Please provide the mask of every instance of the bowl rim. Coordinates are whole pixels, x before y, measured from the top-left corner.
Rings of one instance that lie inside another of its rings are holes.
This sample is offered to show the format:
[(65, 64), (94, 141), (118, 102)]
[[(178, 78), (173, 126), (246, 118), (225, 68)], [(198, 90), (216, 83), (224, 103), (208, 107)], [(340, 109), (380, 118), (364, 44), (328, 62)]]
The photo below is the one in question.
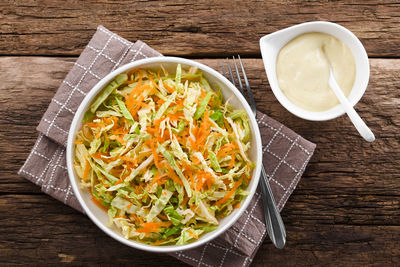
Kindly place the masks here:
[[(350, 41), (359, 53), (359, 57), (357, 59), (351, 47), (349, 47), (355, 60), (357, 69), (357, 61), (365, 68), (363, 73), (358, 73), (356, 68), (356, 79), (349, 96), (349, 100), (352, 106), (355, 106), (365, 93), (368, 85), (370, 73), (369, 59), (365, 48), (355, 34), (343, 26), (329, 21), (312, 21), (291, 26), (261, 37), (259, 41), (260, 48), (265, 69), (269, 82), (271, 88), (275, 96), (282, 106), (283, 106), (294, 115), (303, 119), (314, 121), (324, 121), (334, 119), (345, 114), (344, 108), (339, 104), (329, 110), (317, 112), (306, 110), (297, 106), (286, 97), (275, 80), (276, 76), (276, 69), (271, 70), (271, 66), (276, 66), (276, 59), (274, 63), (267, 55), (266, 41), (275, 36), (296, 30), (300, 32), (280, 46), (276, 53), (278, 56), (280, 49), (286, 44), (301, 34), (309, 32), (321, 32), (330, 34), (345, 43), (341, 37), (345, 36), (349, 37)], [(302, 28), (313, 27), (319, 27), (321, 26), (327, 28), (324, 30), (317, 30), (309, 29), (305, 32), (301, 32)], [(357, 76), (361, 76), (360, 79), (359, 84), (356, 84)], [(332, 33), (333, 30), (339, 30), (340, 34)], [(354, 97), (350, 98), (354, 93)]]
[[(89, 92), (85, 97), (77, 109), (70, 127), (67, 141), (66, 154), (67, 167), (69, 179), (74, 193), (85, 212), (89, 217), (101, 230), (114, 239), (128, 246), (146, 251), (162, 253), (181, 251), (194, 248), (204, 244), (212, 240), (223, 233), (233, 225), (238, 220), (250, 203), (255, 194), (256, 189), (260, 178), (262, 159), (262, 146), (261, 137), (258, 125), (248, 103), (233, 84), (221, 74), (215, 70), (201, 63), (191, 60), (178, 57), (162, 57), (156, 57), (141, 59), (122, 66), (113, 71), (100, 80)], [(252, 185), (248, 187), (249, 194), (244, 201), (241, 202), (241, 206), (237, 212), (225, 225), (220, 226), (209, 235), (201, 239), (184, 245), (158, 246), (152, 246), (133, 240), (125, 239), (122, 235), (114, 233), (111, 228), (102, 223), (91, 211), (81, 195), (78, 182), (73, 169), (73, 161), (74, 141), (78, 126), (80, 122), (80, 116), (86, 111), (96, 95), (117, 75), (128, 70), (145, 65), (156, 63), (170, 63), (181, 64), (198, 67), (200, 69), (215, 77), (218, 81), (226, 85), (228, 89), (239, 101), (245, 110), (248, 116), (250, 124), (254, 131), (256, 151), (256, 166), (253, 172), (252, 179), (255, 179)]]

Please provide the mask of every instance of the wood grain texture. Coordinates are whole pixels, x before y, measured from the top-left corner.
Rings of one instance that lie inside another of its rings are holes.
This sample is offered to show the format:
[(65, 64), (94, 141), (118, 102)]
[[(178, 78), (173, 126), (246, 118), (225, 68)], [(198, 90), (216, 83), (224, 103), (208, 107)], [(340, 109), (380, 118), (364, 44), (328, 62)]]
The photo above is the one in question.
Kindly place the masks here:
[[(400, 116), (399, 106), (400, 92), (400, 60), (390, 59), (371, 59), (371, 76), (369, 86), (362, 100), (357, 104), (356, 109), (375, 133), (377, 140), (371, 144), (363, 141), (346, 116), (326, 122), (313, 122), (299, 119), (285, 110), (276, 99), (270, 90), (261, 59), (245, 59), (244, 63), (255, 94), (258, 109), (283, 123), (309, 140), (317, 144), (317, 149), (303, 180), (308, 181), (300, 183), (298, 191), (307, 194), (322, 195), (334, 192), (345, 194), (382, 194), (400, 196), (399, 170), (400, 152), (399, 138)], [(0, 121), (0, 140), (2, 152), (7, 156), (7, 160), (1, 162), (0, 192), (24, 192), (25, 182), (21, 177), (14, 180), (15, 186), (9, 186), (9, 176), (15, 173), (26, 157), (37, 135), (35, 128), (60, 83), (73, 64), (74, 58), (14, 57), (1, 57), (0, 62), (0, 101), (1, 106)], [(218, 70), (220, 60), (213, 59), (198, 60)], [(27, 192), (32, 191), (30, 186)]]
[(210, 1), (128, 1), (61, 1), (47, 0), (38, 2), (33, 0), (6, 0), (0, 2), (0, 55), (79, 55), (93, 34), (97, 25), (101, 24), (131, 41), (140, 39), (164, 54), (197, 57), (219, 57), (238, 53), (249, 56), (260, 56), (258, 41), (260, 37), (271, 32), (306, 21), (323, 20), (339, 23), (354, 32), (361, 39), (370, 57), (398, 57), (400, 49), (400, 3), (395, 1), (362, 0), (354, 1), (235, 1), (228, 0)]
[[(244, 63), (256, 98), (258, 109), (273, 117), (311, 141), (317, 143), (317, 149), (299, 184), (282, 212), (288, 235), (287, 247), (283, 250), (276, 250), (267, 239), (254, 259), (253, 266), (400, 266), (400, 61), (399, 57), (400, 45), (400, 3), (395, 1), (360, 0), (352, 1), (231, 1), (227, 0), (211, 1), (106, 1), (5, 0), (0, 2), (0, 156), (0, 265), (65, 265), (96, 266), (100, 265), (169, 266), (184, 265), (179, 261), (166, 255), (147, 253), (124, 246), (105, 235), (85, 216), (40, 192), (40, 188), (15, 174), (25, 160), (37, 137), (36, 126), (61, 82), (93, 34), (97, 25), (101, 24), (131, 41), (140, 39), (164, 54), (196, 58), (221, 58), (239, 53), (248, 57), (260, 57), (258, 41), (261, 36), (301, 22), (317, 20), (325, 20), (339, 23), (354, 32), (364, 44), (371, 59), (371, 76), (368, 89), (356, 108), (378, 138), (372, 145), (362, 140), (346, 116), (325, 122), (312, 122), (299, 119), (285, 110), (277, 101), (271, 91), (260, 59), (245, 59)], [(201, 59), (201, 62), (219, 70), (219, 59)]]
[[(371, 59), (371, 76), (368, 88), (356, 109), (375, 133), (377, 140), (371, 144), (365, 142), (360, 138), (346, 116), (327, 122), (311, 122), (299, 119), (288, 112), (277, 102), (269, 87), (261, 59), (245, 59), (244, 63), (256, 98), (258, 109), (280, 121), (306, 138), (317, 143), (317, 149), (298, 187), (292, 195), (282, 213), (288, 232), (288, 242), (286, 250), (275, 250), (267, 239), (254, 259), (254, 265), (310, 266), (315, 265), (398, 265), (400, 257), (399, 243), (400, 239), (400, 137), (400, 59)], [(168, 256), (151, 254), (128, 248), (107, 237), (84, 216), (43, 194), (36, 186), (16, 175), (17, 170), (23, 163), (37, 136), (35, 128), (55, 92), (76, 58), (38, 57), (0, 57), (0, 150), (3, 159), (0, 163), (0, 240), (0, 264), (58, 264), (95, 265), (102, 263), (128, 265), (177, 266), (180, 262)], [(198, 60), (218, 70), (220, 61), (216, 59), (203, 59)]]
[[(34, 263), (41, 266), (46, 265), (66, 264), (95, 266), (100, 264), (111, 265), (158, 266), (176, 266), (184, 264), (166, 255), (149, 253), (133, 249), (119, 243), (109, 237), (99, 229), (85, 216), (47, 196), (35, 195), (10, 195), (0, 197), (1, 226), (0, 233), (3, 238), (0, 247), (0, 264), (15, 264), (28, 265)], [(400, 264), (398, 240), (400, 240), (400, 225), (354, 225), (350, 223), (342, 224), (328, 218), (326, 223), (316, 223), (302, 219), (308, 215), (292, 214), (293, 210), (302, 211), (297, 205), (297, 201), (290, 201), (287, 208), (282, 213), (287, 229), (288, 239), (287, 247), (283, 250), (276, 250), (268, 240), (263, 243), (252, 265), (259, 266), (296, 266), (324, 265), (335, 266), (363, 266), (367, 264), (374, 264), (378, 266), (386, 266)], [(312, 209), (319, 209), (320, 204), (315, 201), (311, 201), (306, 204)], [(349, 208), (350, 213), (345, 216), (354, 216)], [(335, 205), (329, 208), (334, 210)]]

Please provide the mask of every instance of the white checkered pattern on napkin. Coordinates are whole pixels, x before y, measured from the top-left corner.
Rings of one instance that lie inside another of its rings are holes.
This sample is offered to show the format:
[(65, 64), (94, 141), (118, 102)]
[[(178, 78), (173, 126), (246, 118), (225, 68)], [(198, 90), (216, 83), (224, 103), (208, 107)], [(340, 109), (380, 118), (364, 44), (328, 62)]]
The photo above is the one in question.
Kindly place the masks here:
[[(66, 168), (65, 148), (69, 127), (76, 110), (87, 92), (103, 77), (121, 65), (143, 58), (161, 55), (142, 42), (132, 43), (107, 30), (100, 25), (97, 31), (61, 85), (51, 102), (38, 127), (40, 134), (32, 150), (25, 163), (20, 169), (19, 174), (42, 187), (42, 191), (82, 212), (83, 211), (72, 191)], [(316, 146), (309, 142), (292, 131), (262, 113), (258, 113), (257, 117), (263, 141), (264, 164), (278, 206), (281, 210), (296, 186)], [(199, 248), (170, 254), (185, 262), (197, 266), (246, 266), (250, 264), (255, 254), (265, 237), (266, 232), (260, 195), (258, 191), (243, 216), (229, 229), (219, 237)]]

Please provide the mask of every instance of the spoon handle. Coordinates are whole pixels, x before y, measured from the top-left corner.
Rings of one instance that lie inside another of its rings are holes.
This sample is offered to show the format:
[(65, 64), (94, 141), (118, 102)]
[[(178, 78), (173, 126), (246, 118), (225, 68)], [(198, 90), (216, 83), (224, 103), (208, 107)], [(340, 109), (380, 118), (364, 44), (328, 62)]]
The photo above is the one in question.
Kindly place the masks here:
[(375, 139), (375, 137), (373, 133), (368, 127), (358, 114), (354, 109), (342, 91), (334, 78), (332, 70), (330, 68), (330, 71), (329, 84), (332, 89), (337, 97), (342, 106), (359, 133), (365, 140), (369, 142), (373, 142)]

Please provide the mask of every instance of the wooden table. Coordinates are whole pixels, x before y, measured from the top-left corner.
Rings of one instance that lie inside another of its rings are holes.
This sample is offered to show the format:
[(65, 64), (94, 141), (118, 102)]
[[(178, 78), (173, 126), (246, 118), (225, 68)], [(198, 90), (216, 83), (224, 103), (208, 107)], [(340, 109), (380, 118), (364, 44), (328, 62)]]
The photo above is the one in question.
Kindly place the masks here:
[[(374, 0), (345, 2), (315, 1), (302, 3), (297, 1), (276, 1), (280, 4), (260, 1), (212, 1), (207, 3), (180, 1), (142, 1), (138, 2), (100, 1), (71, 2), (65, 1), (10, 1), (0, 2), (0, 149), (1, 153), (0, 172), (0, 265), (53, 265), (67, 263), (78, 265), (132, 265), (175, 266), (181, 263), (170, 256), (148, 253), (126, 247), (108, 237), (85, 216), (40, 192), (39, 188), (16, 174), (32, 147), (37, 136), (35, 128), (59, 85), (100, 23), (129, 40), (141, 39), (164, 54), (192, 58), (218, 69), (221, 58), (241, 53), (255, 93), (258, 109), (277, 119), (316, 144), (317, 149), (298, 187), (292, 195), (282, 213), (287, 229), (287, 247), (282, 250), (275, 249), (267, 238), (253, 261), (254, 266), (333, 265), (377, 265), (400, 265), (400, 57), (400, 4), (393, 1), (385, 3)], [(292, 115), (279, 104), (270, 90), (261, 60), (258, 41), (261, 36), (298, 23), (315, 20), (326, 20), (340, 23), (355, 33), (365, 46), (370, 57), (371, 75), (368, 89), (356, 109), (375, 133), (377, 140), (371, 144), (362, 140), (346, 116), (326, 122), (305, 121)]]

